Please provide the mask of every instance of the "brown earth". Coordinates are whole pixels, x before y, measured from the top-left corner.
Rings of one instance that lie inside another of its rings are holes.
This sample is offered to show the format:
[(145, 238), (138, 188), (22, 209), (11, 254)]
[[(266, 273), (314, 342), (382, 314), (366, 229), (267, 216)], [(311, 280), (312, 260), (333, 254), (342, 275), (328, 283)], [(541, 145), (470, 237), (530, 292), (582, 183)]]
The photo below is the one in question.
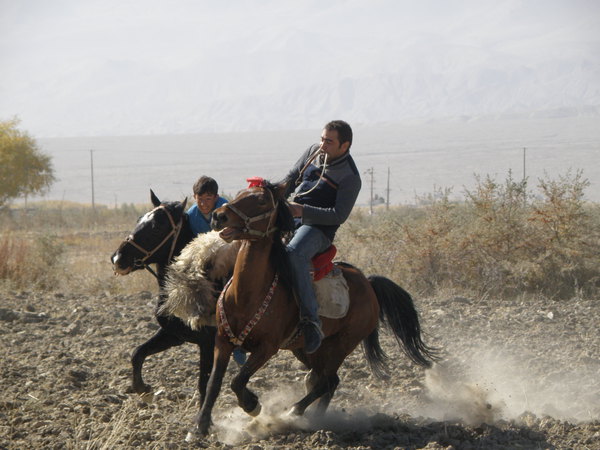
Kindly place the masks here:
[(341, 384), (324, 419), (310, 416), (292, 421), (283, 412), (303, 394), (303, 371), (290, 352), (281, 352), (251, 380), (250, 386), (262, 397), (263, 413), (253, 421), (238, 408), (228, 385), (237, 365), (232, 363), (214, 414), (213, 434), (200, 443), (183, 441), (197, 409), (196, 381), (197, 349), (190, 343), (149, 358), (144, 371), (146, 381), (155, 387), (154, 401), (148, 404), (129, 392), (130, 352), (158, 329), (152, 314), (154, 297), (146, 292), (131, 296), (80, 296), (67, 293), (0, 292), (0, 347), (1, 351), (0, 448), (191, 448), (195, 447), (263, 449), (292, 448), (368, 449), (399, 448), (456, 449), (542, 448), (600, 449), (600, 302), (587, 300), (555, 301), (536, 299), (505, 301), (490, 299), (444, 298), (416, 299), (428, 343), (444, 348), (445, 361), (431, 370), (418, 369), (403, 356), (388, 335), (381, 337), (390, 356), (391, 378), (381, 381), (371, 375), (359, 347), (348, 359), (340, 372)]

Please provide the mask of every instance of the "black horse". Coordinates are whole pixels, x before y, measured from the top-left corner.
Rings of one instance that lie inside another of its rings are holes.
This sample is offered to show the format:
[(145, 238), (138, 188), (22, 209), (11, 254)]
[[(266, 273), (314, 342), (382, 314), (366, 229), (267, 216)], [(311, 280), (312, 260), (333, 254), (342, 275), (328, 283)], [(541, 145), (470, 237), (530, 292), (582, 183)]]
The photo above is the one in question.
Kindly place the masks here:
[[(155, 316), (161, 328), (147, 341), (134, 350), (131, 360), (133, 369), (132, 376), (132, 389), (140, 395), (151, 393), (153, 388), (144, 382), (142, 375), (142, 367), (147, 357), (187, 342), (197, 344), (200, 352), (199, 376), (198, 385), (201, 405), (205, 397), (207, 384), (213, 365), (216, 327), (206, 326), (194, 331), (180, 319), (174, 316), (160, 314), (158, 311), (167, 298), (164, 290), (166, 271), (168, 265), (194, 237), (189, 225), (186, 207), (187, 199), (182, 202), (161, 202), (151, 190), (151, 202), (156, 207), (140, 218), (134, 230), (120, 245), (110, 258), (116, 274), (125, 275), (139, 269), (145, 268), (154, 274), (158, 281), (159, 289), (159, 298), (155, 310)], [(156, 273), (150, 268), (149, 264), (156, 264)], [(223, 286), (215, 286), (216, 292), (220, 292)]]

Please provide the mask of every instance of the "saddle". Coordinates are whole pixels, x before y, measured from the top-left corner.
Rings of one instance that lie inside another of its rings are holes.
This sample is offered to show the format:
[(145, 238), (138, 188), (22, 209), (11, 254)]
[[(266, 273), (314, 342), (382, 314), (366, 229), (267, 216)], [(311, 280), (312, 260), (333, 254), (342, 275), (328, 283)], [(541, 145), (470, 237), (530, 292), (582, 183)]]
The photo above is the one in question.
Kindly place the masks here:
[(312, 260), (314, 269), (313, 273), (314, 287), (315, 292), (319, 306), (319, 315), (323, 317), (332, 318), (340, 318), (345, 316), (349, 307), (349, 299), (348, 286), (340, 268), (337, 267), (332, 261), (337, 251), (336, 246), (332, 245), (325, 251), (315, 256)]
[(336, 254), (337, 250), (335, 246), (331, 245), (328, 249), (323, 252), (316, 255), (312, 258), (312, 263), (314, 268), (313, 275), (313, 279), (315, 282), (320, 280), (328, 274), (334, 267), (334, 265), (332, 261)]

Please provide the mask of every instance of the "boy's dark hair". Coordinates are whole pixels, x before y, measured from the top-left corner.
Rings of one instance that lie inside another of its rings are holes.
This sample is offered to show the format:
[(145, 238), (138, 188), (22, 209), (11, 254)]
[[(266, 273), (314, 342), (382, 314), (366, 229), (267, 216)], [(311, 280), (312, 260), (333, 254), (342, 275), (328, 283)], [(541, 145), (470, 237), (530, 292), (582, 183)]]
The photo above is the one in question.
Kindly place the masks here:
[(212, 178), (207, 176), (201, 176), (196, 182), (193, 187), (193, 193), (196, 195), (208, 194), (217, 195), (218, 193), (218, 185), (216, 181)]
[(352, 144), (353, 134), (352, 130), (349, 124), (342, 120), (333, 120), (325, 125), (324, 129), (330, 131), (334, 130), (338, 132), (338, 139), (341, 145), (342, 144), (349, 141), (349, 145), (350, 144), (348, 148), (350, 148)]

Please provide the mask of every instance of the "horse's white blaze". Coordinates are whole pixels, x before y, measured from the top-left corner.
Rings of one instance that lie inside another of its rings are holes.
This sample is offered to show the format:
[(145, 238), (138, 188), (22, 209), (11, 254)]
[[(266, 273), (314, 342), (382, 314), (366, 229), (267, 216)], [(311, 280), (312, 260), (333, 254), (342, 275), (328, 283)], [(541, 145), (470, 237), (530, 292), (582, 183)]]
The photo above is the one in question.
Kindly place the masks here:
[(148, 222), (153, 220), (154, 212), (154, 210), (147, 212), (145, 215), (140, 218), (139, 223), (140, 224)]
[(120, 254), (118, 251), (117, 253), (113, 255), (112, 260), (113, 265), (116, 265), (120, 258)]

